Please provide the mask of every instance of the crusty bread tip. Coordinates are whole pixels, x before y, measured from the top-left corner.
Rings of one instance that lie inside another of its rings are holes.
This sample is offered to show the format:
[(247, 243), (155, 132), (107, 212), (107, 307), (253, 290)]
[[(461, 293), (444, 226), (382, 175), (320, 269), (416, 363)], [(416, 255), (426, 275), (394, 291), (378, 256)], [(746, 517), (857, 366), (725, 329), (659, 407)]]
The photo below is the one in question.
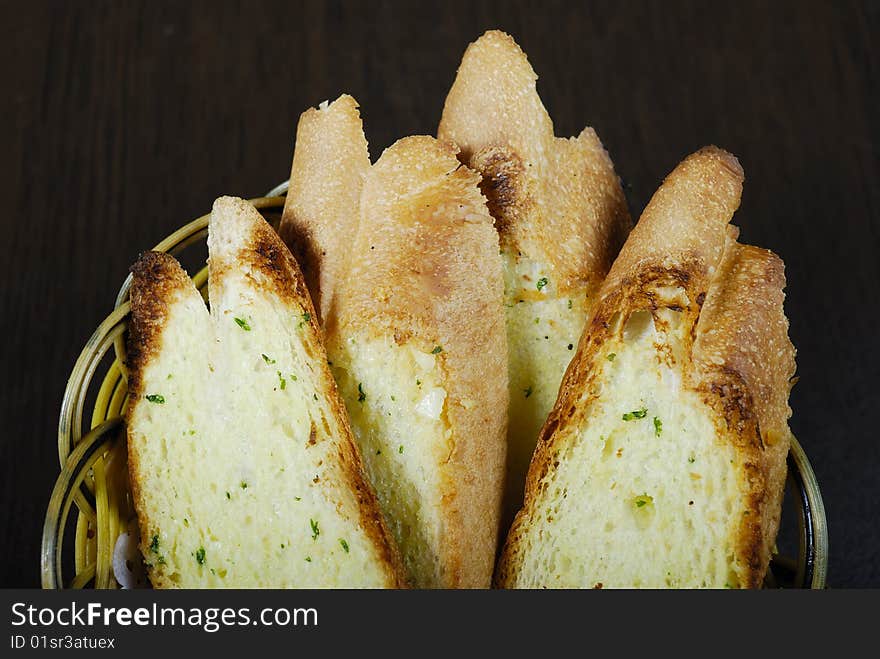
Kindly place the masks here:
[(280, 229), (280, 236), (290, 248), (303, 268), (305, 278), (321, 320), (332, 316), (333, 293), (347, 261), (347, 254), (357, 226), (357, 209), (364, 178), (370, 166), (370, 158), (357, 103), (351, 96), (343, 95), (332, 103), (309, 109), (302, 114), (297, 127), (296, 146)]

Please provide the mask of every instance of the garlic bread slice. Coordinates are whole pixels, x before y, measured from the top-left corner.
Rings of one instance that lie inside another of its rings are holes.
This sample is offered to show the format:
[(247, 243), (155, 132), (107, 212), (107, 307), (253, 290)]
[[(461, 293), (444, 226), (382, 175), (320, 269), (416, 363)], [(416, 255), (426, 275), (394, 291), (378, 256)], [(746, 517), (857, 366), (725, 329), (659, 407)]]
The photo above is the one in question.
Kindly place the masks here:
[(558, 401), (544, 425), (528, 476), (524, 508), (517, 515), (499, 562), (496, 582), (503, 587), (758, 587), (762, 583), (778, 527), (790, 437), (788, 395), (796, 364), (783, 309), (783, 261), (767, 250), (737, 243), (737, 230), (728, 224), (740, 201), (743, 173), (735, 157), (711, 146), (688, 157), (667, 178), (644, 211), (603, 284), (575, 356), (563, 380)]
[(508, 34), (490, 30), (468, 47), (448, 95), (438, 130), (438, 138), (458, 144), (462, 161), (483, 176), (481, 185), (499, 233), (503, 259), (510, 376), (507, 483), (505, 499), (505, 530), (522, 503), (524, 480), (540, 429), (556, 399), (559, 385), (585, 324), (598, 289), (631, 226), (624, 194), (610, 158), (593, 129), (585, 128), (576, 138), (555, 138), (553, 124), (536, 90), (536, 75), (523, 51)]
[(359, 228), (352, 247), (349, 267), (336, 292), (337, 315), (328, 336), (328, 350), (371, 478), (413, 584), (422, 587), (489, 587), (496, 553), (503, 477), (507, 390), (506, 351), (498, 238), (478, 187), (478, 176), (458, 162), (455, 151), (431, 137), (406, 137), (388, 148), (367, 174), (360, 203)]
[(155, 587), (395, 587), (403, 584), (399, 558), (369, 486), (328, 366), (315, 314), (298, 266), (284, 244), (251, 204), (226, 196), (215, 201), (209, 224), (210, 312), (187, 275), (169, 254), (145, 253), (133, 267), (131, 328), (128, 343), (130, 405), (127, 414), (130, 478), (141, 531), (140, 547)]

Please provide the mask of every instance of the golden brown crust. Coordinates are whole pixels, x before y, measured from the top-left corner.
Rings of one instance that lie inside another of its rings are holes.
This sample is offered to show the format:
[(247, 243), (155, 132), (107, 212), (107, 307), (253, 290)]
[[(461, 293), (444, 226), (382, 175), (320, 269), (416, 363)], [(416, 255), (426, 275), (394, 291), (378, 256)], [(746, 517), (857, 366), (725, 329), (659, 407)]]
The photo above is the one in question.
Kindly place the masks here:
[(523, 52), (508, 34), (490, 30), (468, 47), (446, 101), (437, 136), (459, 145), (463, 162), (483, 175), (482, 188), (496, 221), (503, 247), (550, 267), (560, 295), (575, 287), (600, 283), (632, 225), (621, 186), (610, 159), (594, 130), (587, 128), (576, 138), (565, 139), (554, 137), (552, 122), (536, 91), (537, 77)]
[(672, 171), (652, 198), (614, 263), (599, 292), (599, 299), (618, 294), (619, 288), (645, 274), (647, 264), (654, 264), (664, 269), (686, 272), (697, 295), (707, 291), (709, 270), (720, 262), (726, 239), (726, 227), (740, 200), (744, 175), (741, 166), (734, 156), (712, 145), (689, 156)]
[(771, 549), (777, 532), (786, 474), (785, 460), (790, 444), (788, 393), (795, 370), (795, 351), (788, 337), (788, 322), (783, 312), (784, 266), (780, 258), (768, 250), (733, 243), (708, 292), (696, 330), (693, 356), (702, 392), (723, 416), (743, 458), (748, 490), (747, 515), (742, 519), (738, 554), (750, 568), (746, 575), (745, 587), (758, 587), (769, 564)]
[(339, 279), (343, 277), (348, 248), (357, 227), (357, 210), (364, 177), (370, 166), (369, 154), (356, 99), (343, 94), (329, 106), (308, 110), (301, 115), (297, 129), (296, 146), (290, 174), (290, 184), (282, 217), (279, 233), (304, 269), (307, 284), (322, 319), (330, 316), (334, 290)]
[(740, 572), (741, 586), (758, 587), (768, 566), (771, 546), (777, 530), (785, 473), (785, 461), (790, 437), (787, 424), (789, 380), (794, 372), (794, 351), (788, 339), (782, 304), (784, 279), (781, 260), (770, 252), (736, 243), (736, 229), (727, 225), (739, 204), (743, 178), (742, 168), (733, 156), (715, 147), (708, 147), (688, 157), (669, 175), (652, 199), (620, 253), (600, 291), (599, 298), (561, 386), (558, 400), (543, 429), (528, 474), (525, 505), (515, 519), (500, 559), (495, 581), (502, 587), (511, 583), (519, 551), (518, 544), (545, 475), (555, 467), (556, 438), (564, 427), (581, 427), (589, 402), (598, 396), (595, 363), (602, 345), (619, 331), (630, 313), (644, 308), (652, 311), (656, 322), (662, 322), (656, 312), (664, 307), (682, 311), (684, 325), (691, 328), (684, 345), (683, 384), (697, 392), (716, 411), (719, 436), (735, 447), (741, 461), (746, 510), (737, 538), (737, 560), (747, 568)]
[(367, 175), (362, 195), (360, 229), (351, 253), (350, 275), (337, 291), (339, 336), (348, 336), (365, 331), (376, 336), (394, 336), (408, 340), (428, 354), (438, 344), (443, 350), (436, 356), (444, 372), (447, 418), (453, 430), (454, 449), (447, 463), (439, 465), (444, 486), (440, 513), (444, 522), (444, 545), (441, 549), (441, 572), (445, 587), (488, 587), (497, 543), (504, 464), (507, 398), (506, 345), (502, 299), (502, 278), (498, 238), (477, 185), (479, 176), (457, 162), (455, 149), (430, 137), (408, 137), (389, 147)]

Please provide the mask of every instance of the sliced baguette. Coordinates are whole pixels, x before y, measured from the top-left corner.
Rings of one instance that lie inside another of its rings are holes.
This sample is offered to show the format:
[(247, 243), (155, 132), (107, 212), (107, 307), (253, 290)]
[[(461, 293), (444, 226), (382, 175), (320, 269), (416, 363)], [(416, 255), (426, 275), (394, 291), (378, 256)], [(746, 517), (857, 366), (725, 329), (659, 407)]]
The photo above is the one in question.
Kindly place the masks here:
[(758, 587), (762, 583), (777, 530), (786, 469), (785, 460), (790, 441), (788, 395), (796, 364), (783, 310), (784, 264), (769, 251), (736, 243), (737, 230), (728, 224), (740, 201), (743, 172), (734, 156), (711, 146), (687, 158), (669, 176), (648, 205), (603, 284), (577, 352), (565, 375), (557, 402), (544, 427), (528, 475), (525, 506), (516, 517), (499, 562), (496, 582), (503, 587)]
[(459, 145), (463, 162), (483, 175), (482, 188), (499, 231), (503, 257), (510, 374), (510, 419), (508, 427), (508, 458), (505, 503), (505, 530), (522, 503), (525, 477), (540, 429), (556, 399), (559, 384), (576, 346), (599, 286), (630, 229), (631, 222), (620, 182), (610, 159), (594, 130), (586, 127), (576, 139), (555, 138), (553, 124), (536, 90), (536, 75), (523, 52), (509, 35), (490, 30), (467, 48), (445, 105), (437, 136)]
[(140, 547), (155, 587), (395, 587), (403, 584), (400, 560), (368, 483), (327, 363), (315, 314), (298, 266), (282, 241), (249, 203), (225, 196), (215, 202), (209, 223), (210, 311), (186, 274), (169, 254), (145, 253), (133, 267), (131, 328), (128, 341), (130, 406), (127, 413), (130, 478), (141, 531)]
[[(328, 232), (350, 237), (351, 248), (321, 250), (321, 298), (334, 300), (324, 321), (329, 355), (370, 475), (388, 522), (399, 545), (411, 584), (421, 587), (489, 587), (497, 548), (505, 445), (504, 439), (507, 401), (506, 351), (498, 238), (478, 187), (479, 176), (459, 164), (454, 150), (430, 137), (409, 137), (390, 147), (366, 174), (359, 202), (304, 194), (300, 183), (292, 182), (287, 202), (305, 228), (283, 233), (313, 238)], [(294, 162), (315, 161), (323, 148), (320, 141), (297, 142)], [(361, 137), (353, 137), (341, 151), (358, 151)], [(360, 130), (360, 119), (348, 114), (350, 132)], [(345, 272), (327, 287), (324, 272)], [(322, 168), (320, 175), (334, 178), (339, 172)]]

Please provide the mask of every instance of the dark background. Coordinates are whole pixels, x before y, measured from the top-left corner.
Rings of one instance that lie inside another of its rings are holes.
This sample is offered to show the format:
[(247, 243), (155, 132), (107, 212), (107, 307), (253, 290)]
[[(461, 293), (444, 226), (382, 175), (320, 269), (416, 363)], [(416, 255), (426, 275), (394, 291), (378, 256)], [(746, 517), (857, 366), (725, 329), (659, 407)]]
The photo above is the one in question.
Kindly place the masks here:
[(4, 376), (0, 404), (0, 586), (39, 586), (39, 533), (57, 472), (57, 418), (66, 379), (87, 338), (112, 307), (117, 290), (135, 256), (209, 208), (221, 193), (257, 197), (288, 176), (298, 113), (345, 91), (359, 99), (374, 159), (399, 136), (434, 132), (464, 47), (487, 28), (498, 27), (515, 35), (540, 76), (539, 89), (561, 135), (575, 134), (586, 124), (595, 127), (625, 181), (632, 214), (637, 217), (661, 180), (683, 156), (711, 142), (737, 153), (747, 173), (742, 207), (735, 217), (743, 241), (771, 248), (786, 260), (791, 337), (798, 350), (799, 382), (792, 393), (792, 426), (812, 461), (825, 497), (831, 538), (831, 587), (880, 586), (880, 436), (880, 317), (876, 300), (880, 283), (880, 160), (877, 41), (880, 36), (880, 3), (535, 2), (531, 3), (322, 3), (4, 2), (0, 6), (0, 204), (0, 359)]

